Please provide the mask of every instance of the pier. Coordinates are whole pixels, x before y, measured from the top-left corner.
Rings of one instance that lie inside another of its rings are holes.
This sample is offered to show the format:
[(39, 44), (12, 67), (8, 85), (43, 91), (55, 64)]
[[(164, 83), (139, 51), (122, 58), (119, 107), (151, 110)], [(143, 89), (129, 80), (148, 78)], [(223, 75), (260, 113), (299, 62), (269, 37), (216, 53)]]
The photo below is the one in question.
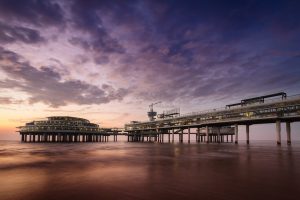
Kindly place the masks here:
[[(134, 121), (125, 125), (125, 130), (114, 128), (100, 128), (98, 124), (90, 123), (87, 119), (64, 116), (58, 116), (50, 117), (46, 120), (42, 120), (30, 122), (23, 126), (18, 127), (22, 142), (108, 142), (111, 135), (114, 142), (118, 141), (118, 135), (127, 135), (127, 142), (143, 142), (174, 143), (176, 135), (179, 143), (183, 143), (184, 134), (186, 135), (188, 143), (194, 142), (201, 143), (239, 143), (239, 126), (245, 126), (246, 134), (246, 143), (250, 144), (250, 134), (251, 126), (257, 124), (262, 124), (273, 123), (275, 127), (275, 136), (277, 145), (281, 145), (281, 124), (285, 123), (287, 138), (287, 144), (290, 145), (292, 141), (291, 132), (291, 123), (300, 121), (300, 95), (288, 96), (283, 92), (279, 93), (271, 94), (242, 100), (238, 103), (230, 104), (220, 109), (215, 109), (199, 112), (194, 112), (180, 115), (177, 109), (175, 114), (166, 111), (156, 119), (157, 113), (153, 111), (153, 107), (156, 103), (150, 105), (150, 112), (148, 112), (149, 121), (142, 122), (138, 121)], [(192, 135), (194, 135), (195, 141), (191, 141)]]
[(287, 144), (291, 145), (291, 123), (300, 121), (300, 95), (288, 96), (283, 92), (279, 93), (272, 94), (241, 100), (241, 102), (227, 105), (223, 108), (199, 112), (194, 112), (183, 115), (166, 117), (161, 119), (154, 119), (156, 112), (153, 111), (153, 103), (150, 109), (149, 121), (142, 122), (134, 121), (125, 125), (125, 131), (128, 132), (128, 141), (140, 142), (149, 141), (164, 142), (165, 135), (167, 135), (168, 141), (173, 143), (175, 134), (179, 134), (179, 142), (183, 143), (183, 136), (185, 133), (188, 137), (187, 143), (191, 143), (191, 134), (196, 134), (196, 142), (216, 143), (225, 142), (233, 142), (237, 144), (239, 141), (239, 126), (246, 126), (246, 142), (250, 144), (250, 126), (257, 124), (262, 124), (273, 123), (276, 128), (276, 142), (279, 146), (281, 143), (281, 124), (286, 123), (287, 140)]

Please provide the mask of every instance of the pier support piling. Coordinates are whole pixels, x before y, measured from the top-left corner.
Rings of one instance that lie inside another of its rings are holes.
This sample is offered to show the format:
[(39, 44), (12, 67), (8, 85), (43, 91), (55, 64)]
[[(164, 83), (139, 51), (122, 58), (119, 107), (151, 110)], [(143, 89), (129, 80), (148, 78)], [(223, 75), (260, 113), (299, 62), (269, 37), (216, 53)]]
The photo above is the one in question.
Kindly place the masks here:
[(174, 129), (172, 129), (172, 143), (174, 143)]
[(276, 125), (277, 139), (277, 145), (281, 145), (281, 124), (280, 120), (278, 120), (276, 121)]
[(183, 143), (183, 134), (184, 130), (182, 130), (180, 136), (180, 142)]
[(206, 143), (209, 143), (209, 129), (207, 125), (206, 128)]
[(220, 131), (220, 127), (217, 127), (217, 142), (220, 143), (221, 143)]
[(290, 122), (286, 122), (286, 126), (287, 140), (287, 144), (290, 145), (291, 145), (291, 129)]
[(235, 124), (235, 144), (238, 144), (238, 124)]
[(248, 145), (249, 143), (249, 125), (246, 125), (246, 141)]
[(190, 143), (190, 128), (188, 128), (188, 143)]

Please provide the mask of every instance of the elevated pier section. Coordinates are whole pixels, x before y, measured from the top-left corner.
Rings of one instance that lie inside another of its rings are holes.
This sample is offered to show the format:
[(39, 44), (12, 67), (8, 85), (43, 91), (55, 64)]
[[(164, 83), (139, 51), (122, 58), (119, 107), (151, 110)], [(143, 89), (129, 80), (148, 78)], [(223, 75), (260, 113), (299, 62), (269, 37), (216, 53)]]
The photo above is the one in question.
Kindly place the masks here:
[[(144, 140), (139, 138), (150, 138), (150, 141), (155, 140), (153, 141), (163, 142), (165, 133), (168, 135), (168, 141), (174, 142), (174, 134), (179, 134), (179, 142), (183, 142), (183, 134), (188, 134), (188, 142), (190, 142), (190, 135), (195, 133), (197, 142), (218, 142), (229, 141), (223, 139), (230, 137), (231, 142), (234, 135), (234, 142), (238, 144), (238, 127), (242, 125), (246, 126), (246, 140), (248, 144), (250, 140), (250, 126), (256, 124), (261, 124), (274, 123), (276, 128), (276, 140), (277, 144), (281, 144), (281, 124), (286, 122), (287, 144), (291, 144), (291, 128), (290, 124), (297, 121), (300, 121), (300, 95), (297, 95), (288, 97), (283, 92), (242, 100), (241, 103), (237, 103), (228, 105), (224, 108), (198, 112), (194, 112), (167, 119), (157, 119), (153, 121), (141, 122), (134, 122), (125, 124), (125, 129), (128, 133), (128, 141), (142, 141)], [(280, 98), (274, 99), (275, 96), (280, 96)]]

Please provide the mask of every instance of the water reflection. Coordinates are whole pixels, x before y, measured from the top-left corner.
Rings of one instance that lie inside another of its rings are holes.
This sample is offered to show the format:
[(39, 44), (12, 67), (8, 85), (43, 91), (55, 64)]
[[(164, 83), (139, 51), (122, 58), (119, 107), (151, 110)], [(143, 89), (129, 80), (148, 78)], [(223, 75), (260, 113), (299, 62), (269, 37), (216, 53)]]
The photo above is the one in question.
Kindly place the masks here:
[(299, 186), (300, 174), (299, 170), (300, 164), (300, 143), (294, 143), (292, 148), (284, 146), (278, 147), (272, 143), (254, 143), (250, 145), (218, 144), (166, 144), (113, 142), (103, 143), (65, 144), (24, 144), (16, 142), (0, 142), (0, 194), (1, 200), (16, 199), (131, 199), (253, 199), (261, 198), (286, 199), (298, 199), (297, 190)]

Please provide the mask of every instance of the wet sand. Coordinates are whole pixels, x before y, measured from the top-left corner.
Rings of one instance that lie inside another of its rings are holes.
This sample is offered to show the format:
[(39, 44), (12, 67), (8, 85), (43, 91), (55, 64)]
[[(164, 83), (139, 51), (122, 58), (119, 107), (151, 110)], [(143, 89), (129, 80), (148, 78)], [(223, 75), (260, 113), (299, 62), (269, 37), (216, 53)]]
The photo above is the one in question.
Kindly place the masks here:
[(294, 142), (291, 148), (285, 145), (277, 146), (272, 142), (253, 142), (249, 145), (243, 144), (176, 144), (138, 143), (117, 142), (99, 143), (53, 144), (34, 144), (4, 141), (0, 141), (0, 200), (19, 200), (90, 199), (142, 199), (146, 200), (161, 199), (222, 199), (226, 200), (245, 199), (300, 199), (300, 143)]

